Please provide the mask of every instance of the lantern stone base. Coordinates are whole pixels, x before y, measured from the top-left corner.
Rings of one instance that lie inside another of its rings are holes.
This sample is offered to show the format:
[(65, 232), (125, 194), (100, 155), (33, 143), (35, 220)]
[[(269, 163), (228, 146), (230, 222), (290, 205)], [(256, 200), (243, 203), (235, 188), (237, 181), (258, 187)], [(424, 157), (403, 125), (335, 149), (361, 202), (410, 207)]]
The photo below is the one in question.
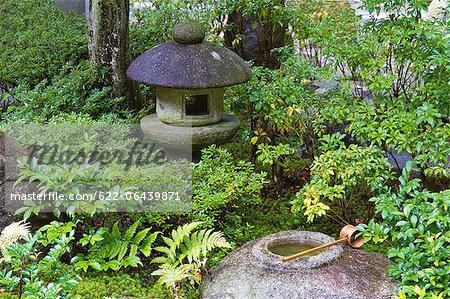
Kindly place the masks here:
[(231, 115), (224, 115), (221, 121), (215, 124), (198, 127), (185, 127), (169, 125), (164, 123), (158, 118), (156, 114), (152, 114), (143, 118), (141, 121), (141, 128), (144, 134), (152, 141), (170, 150), (187, 151), (189, 150), (196, 151), (200, 150), (212, 144), (223, 144), (229, 141), (234, 135), (238, 129), (240, 122), (237, 118)]

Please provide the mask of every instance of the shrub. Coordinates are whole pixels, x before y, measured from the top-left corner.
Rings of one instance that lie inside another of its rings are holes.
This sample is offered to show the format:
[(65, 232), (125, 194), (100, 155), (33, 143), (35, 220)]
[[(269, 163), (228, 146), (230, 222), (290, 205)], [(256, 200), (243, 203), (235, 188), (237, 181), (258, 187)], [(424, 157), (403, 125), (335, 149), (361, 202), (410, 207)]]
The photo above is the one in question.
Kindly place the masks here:
[(396, 264), (389, 267), (389, 273), (395, 277), (401, 280), (402, 291), (399, 298), (448, 298), (450, 294), (450, 283), (448, 273), (450, 273), (450, 218), (449, 214), (450, 198), (450, 189), (439, 192), (431, 192), (421, 186), (421, 180), (414, 177), (415, 168), (412, 162), (408, 162), (399, 179), (400, 185), (396, 188), (390, 188), (372, 200), (376, 205), (376, 213), (382, 218), (370, 221), (368, 225), (360, 225), (360, 229), (364, 231), (364, 235), (367, 241), (371, 240), (376, 243), (388, 242), (390, 246), (387, 254)]
[(258, 147), (257, 156), (257, 161), (261, 163), (264, 166), (269, 166), (271, 169), (271, 175), (274, 181), (277, 181), (277, 174), (284, 168), (289, 167), (282, 161), (285, 157), (294, 153), (294, 149), (289, 146), (285, 144), (271, 145), (260, 144)]
[(337, 65), (345, 66), (346, 70), (342, 73), (351, 73), (351, 79), (364, 82), (365, 87), (371, 93), (374, 98), (387, 97), (396, 102), (401, 101), (405, 106), (418, 108), (425, 101), (449, 115), (449, 86), (441, 82), (448, 82), (450, 74), (448, 52), (450, 48), (448, 19), (436, 20), (426, 20), (422, 18), (422, 14), (427, 11), (429, 1), (417, 0), (383, 1), (377, 0), (364, 0), (362, 6), (376, 16), (382, 10), (390, 17), (374, 19), (368, 22), (355, 33), (349, 36), (352, 42), (330, 44)]
[(259, 194), (265, 182), (266, 173), (255, 173), (254, 167), (252, 163), (244, 161), (234, 162), (230, 153), (215, 146), (212, 146), (202, 151), (203, 155), (202, 160), (193, 168), (193, 211), (190, 217), (191, 219), (205, 221), (208, 226), (214, 225), (227, 213), (233, 210), (238, 205), (244, 205), (249, 206), (260, 202)]
[[(338, 93), (331, 98), (330, 102), (324, 105), (314, 122), (319, 135), (329, 132), (331, 128), (341, 126), (347, 132), (354, 142), (373, 145), (385, 151), (385, 155), (392, 155), (395, 166), (399, 167), (399, 163), (392, 154), (393, 150), (410, 153), (416, 164), (421, 166), (420, 170), (423, 175), (434, 180), (450, 178), (450, 170), (447, 166), (450, 153), (450, 127), (444, 107), (425, 101), (419, 105), (407, 104), (399, 100), (392, 100), (388, 98), (379, 98), (372, 102), (361, 101), (360, 99), (352, 99), (347, 93)], [(447, 101), (443, 97), (442, 102)]]
[(0, 2), (0, 54), (0, 82), (7, 83), (26, 82), (32, 86), (44, 79), (50, 79), (57, 74), (62, 66), (68, 61), (77, 61), (87, 58), (87, 24), (85, 18), (72, 13), (68, 14), (63, 12), (56, 7), (53, 0), (9, 0)]
[(254, 159), (259, 144), (267, 144), (276, 145), (280, 143), (290, 144), (296, 147), (300, 147), (304, 156), (314, 157), (315, 153), (315, 134), (312, 122), (318, 110), (322, 104), (322, 99), (314, 95), (314, 91), (309, 88), (310, 79), (318, 75), (317, 70), (301, 58), (295, 56), (293, 48), (289, 47), (283, 49), (281, 69), (271, 70), (259, 67), (252, 67), (253, 75), (251, 80), (245, 84), (239, 85), (230, 89), (227, 99), (231, 109), (240, 115), (246, 130), (244, 138), (250, 142), (253, 147), (252, 152), (252, 159)]
[(21, 102), (16, 105), (10, 106), (8, 110), (10, 120), (18, 119), (34, 123), (47, 121), (63, 112), (68, 113), (80, 113), (89, 115), (95, 118), (99, 118), (101, 114), (111, 112), (119, 112), (118, 104), (123, 100), (120, 97), (112, 100), (109, 97), (110, 88), (105, 86), (105, 72), (101, 69), (96, 69), (90, 66), (88, 61), (83, 61), (76, 65), (71, 62), (66, 63), (62, 68), (60, 72), (53, 77), (50, 84), (49, 80), (44, 80), (40, 82), (33, 88), (24, 83), (20, 83), (14, 90), (15, 95)]
[[(175, 25), (181, 21), (192, 20), (197, 22), (203, 25), (207, 32), (219, 32), (222, 28), (222, 24), (226, 11), (221, 3), (212, 0), (204, 1), (181, 0), (179, 1), (164, 0), (153, 2), (151, 6), (145, 5), (134, 10), (132, 17), (136, 20), (130, 24), (130, 45), (132, 56), (136, 57), (152, 47), (172, 39), (172, 30)], [(215, 41), (217, 36), (211, 35), (206, 38)], [(145, 1), (139, 0), (135, 0), (133, 5)]]
[[(298, 211), (303, 208), (305, 216), (308, 216), (308, 221), (313, 221), (316, 217), (326, 215), (330, 209), (333, 213), (333, 217), (337, 217), (339, 221), (345, 223), (351, 221), (350, 217), (350, 213), (356, 211), (349, 211), (352, 205), (360, 206), (363, 202), (368, 200), (372, 196), (383, 190), (383, 186), (390, 178), (390, 165), (387, 158), (383, 157), (383, 152), (374, 146), (364, 147), (352, 144), (347, 147), (340, 143), (340, 139), (336, 148), (326, 143), (336, 143), (336, 139), (330, 137), (325, 139), (323, 147), (329, 149), (315, 159), (311, 168), (311, 181), (297, 193), (297, 198), (294, 202), (294, 209)], [(332, 210), (330, 206), (332, 204), (340, 208), (340, 212)], [(368, 218), (372, 215), (356, 215), (364, 219)]]
[(321, 0), (314, 0), (310, 1), (292, 1), (290, 4), (294, 7), (289, 18), (289, 23), (294, 39), (298, 43), (300, 50), (300, 55), (318, 67), (331, 66), (335, 63), (334, 53), (330, 50), (334, 48), (337, 43), (341, 48), (347, 44), (355, 45), (352, 42), (352, 38), (357, 31), (357, 17), (349, 4), (345, 2), (332, 2)]
[(13, 294), (17, 294), (19, 298), (34, 298), (38, 299), (57, 298), (79, 298), (70, 294), (71, 290), (77, 285), (80, 279), (74, 271), (73, 267), (62, 262), (61, 258), (71, 250), (71, 242), (74, 238), (74, 223), (70, 222), (64, 224), (56, 222), (52, 223), (41, 228), (38, 232), (33, 235), (29, 234), (23, 238), (23, 242), (17, 242), (13, 244), (6, 245), (7, 259), (3, 259), (0, 265), (0, 286), (7, 291)]

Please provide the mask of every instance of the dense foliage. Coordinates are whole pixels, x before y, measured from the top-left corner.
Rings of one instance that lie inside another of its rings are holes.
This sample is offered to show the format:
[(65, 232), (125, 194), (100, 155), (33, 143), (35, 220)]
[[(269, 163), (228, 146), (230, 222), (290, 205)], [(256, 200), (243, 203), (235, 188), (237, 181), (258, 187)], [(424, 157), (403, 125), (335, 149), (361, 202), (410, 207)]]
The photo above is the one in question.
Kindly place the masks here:
[(63, 223), (52, 222), (51, 224), (44, 226), (37, 232), (33, 235), (29, 234), (23, 237), (23, 243), (15, 242), (6, 246), (0, 266), (0, 271), (1, 275), (0, 282), (2, 286), (9, 292), (17, 294), (19, 298), (77, 298), (77, 296), (71, 296), (70, 293), (77, 285), (80, 279), (74, 270), (74, 267), (61, 261), (63, 255), (71, 252), (71, 243), (74, 239), (74, 222)]
[(379, 221), (372, 220), (366, 225), (361, 225), (364, 235), (368, 240), (372, 239), (376, 244), (387, 240), (391, 246), (387, 254), (397, 265), (391, 266), (389, 270), (392, 275), (401, 279), (404, 289), (399, 298), (406, 298), (414, 294), (420, 298), (447, 298), (450, 294), (450, 283), (448, 279), (448, 274), (450, 270), (449, 256), (450, 226), (449, 212), (450, 200), (450, 189), (439, 192), (433, 192), (422, 188), (420, 179), (413, 176), (418, 169), (413, 168), (413, 164), (408, 162), (399, 179), (400, 185), (396, 188), (389, 188), (382, 194), (370, 200), (376, 204), (376, 213), (382, 217)]
[(0, 6), (0, 26), (1, 30), (0, 39), (0, 80), (2, 84), (22, 82), (34, 85), (45, 79), (49, 79), (58, 74), (63, 65), (71, 61), (76, 63), (87, 58), (87, 50), (85, 46), (87, 42), (87, 25), (80, 16), (64, 13), (57, 8), (52, 1), (1, 1)]
[[(323, 0), (305, 1), (221, 1), (163, 0), (134, 10), (130, 27), (131, 56), (135, 57), (154, 45), (169, 39), (173, 25), (181, 20), (194, 19), (207, 29), (207, 40), (219, 44), (224, 43), (241, 55), (244, 49), (244, 32), (236, 31), (236, 15), (249, 22), (258, 41), (258, 59), (252, 62), (253, 77), (248, 83), (228, 88), (225, 95), (226, 111), (238, 115), (242, 126), (231, 144), (204, 149), (200, 163), (186, 163), (185, 180), (191, 180), (192, 210), (174, 213), (162, 212), (119, 213), (98, 203), (68, 203), (39, 218), (46, 204), (33, 203), (17, 211), (28, 221), (39, 221), (39, 227), (31, 234), (15, 235), (7, 242), (0, 236), (2, 255), (0, 266), (0, 298), (98, 298), (113, 296), (197, 298), (203, 275), (234, 247), (267, 234), (290, 229), (318, 230), (330, 234), (337, 232), (341, 224), (358, 224), (366, 239), (382, 246), (369, 248), (385, 252), (394, 263), (388, 271), (401, 285), (397, 298), (449, 298), (450, 198), (450, 66), (450, 43), (449, 18), (427, 19), (423, 17), (429, 0), (362, 0), (362, 7), (372, 14), (372, 19), (362, 24), (346, 2), (338, 4)], [(154, 89), (139, 87), (149, 103), (139, 114), (126, 109), (121, 98), (111, 99), (107, 70), (90, 67), (87, 55), (87, 26), (83, 17), (60, 12), (50, 0), (13, 0), (0, 2), (0, 129), (12, 130), (23, 145), (58, 141), (65, 150), (95, 149), (124, 150), (131, 147), (130, 125), (154, 110)], [(126, 169), (118, 164), (58, 163), (46, 166), (42, 161), (23, 159), (19, 159), (20, 181), (37, 183), (38, 191), (82, 192), (113, 191), (123, 196), (127, 191), (166, 185), (175, 168), (140, 165)], [(48, 124), (44, 131), (29, 124)], [(168, 179), (156, 182), (150, 179), (158, 175)], [(325, 79), (332, 88), (320, 88)], [(65, 125), (63, 132), (50, 127)]]

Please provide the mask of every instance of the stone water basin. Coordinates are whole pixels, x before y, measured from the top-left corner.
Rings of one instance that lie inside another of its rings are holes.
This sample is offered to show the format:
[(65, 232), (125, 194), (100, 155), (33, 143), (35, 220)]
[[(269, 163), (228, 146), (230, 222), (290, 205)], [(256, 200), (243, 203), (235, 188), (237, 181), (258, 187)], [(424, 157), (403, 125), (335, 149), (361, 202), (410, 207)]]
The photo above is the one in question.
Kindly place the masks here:
[(213, 269), (210, 276), (206, 277), (202, 287), (204, 299), (295, 299), (380, 299), (393, 298), (397, 291), (397, 282), (387, 276), (386, 267), (390, 262), (383, 254), (373, 253), (340, 245), (335, 245), (309, 256), (300, 258), (290, 262), (283, 262), (281, 257), (289, 255), (300, 245), (305, 249), (334, 241), (332, 237), (318, 232), (298, 231), (284, 231), (261, 238), (250, 242), (230, 254)]

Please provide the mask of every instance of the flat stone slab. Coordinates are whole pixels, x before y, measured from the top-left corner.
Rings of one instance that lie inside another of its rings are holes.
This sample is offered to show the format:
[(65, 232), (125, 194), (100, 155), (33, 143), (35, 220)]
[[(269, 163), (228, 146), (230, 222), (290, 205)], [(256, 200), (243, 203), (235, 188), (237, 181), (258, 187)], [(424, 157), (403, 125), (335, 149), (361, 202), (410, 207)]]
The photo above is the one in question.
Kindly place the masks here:
[[(343, 246), (340, 256), (333, 261), (328, 260), (330, 253), (325, 251), (317, 256), (302, 258), (304, 262), (308, 263), (307, 259), (313, 259), (319, 257), (323, 254), (327, 255), (324, 264), (318, 266), (314, 263), (310, 263), (314, 267), (300, 267), (296, 270), (290, 269), (286, 271), (270, 263), (266, 263), (255, 257), (255, 252), (264, 240), (262, 238), (248, 243), (226, 257), (212, 270), (212, 274), (206, 278), (202, 286), (204, 299), (289, 299), (385, 299), (396, 294), (397, 286), (395, 281), (387, 276), (386, 268), (390, 261), (382, 254), (372, 253)], [(282, 236), (288, 232), (282, 232), (271, 236)], [(302, 259), (296, 261), (302, 264)], [(342, 246), (336, 245), (330, 248)]]

